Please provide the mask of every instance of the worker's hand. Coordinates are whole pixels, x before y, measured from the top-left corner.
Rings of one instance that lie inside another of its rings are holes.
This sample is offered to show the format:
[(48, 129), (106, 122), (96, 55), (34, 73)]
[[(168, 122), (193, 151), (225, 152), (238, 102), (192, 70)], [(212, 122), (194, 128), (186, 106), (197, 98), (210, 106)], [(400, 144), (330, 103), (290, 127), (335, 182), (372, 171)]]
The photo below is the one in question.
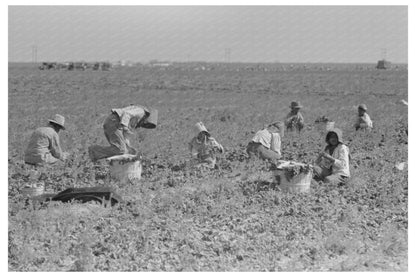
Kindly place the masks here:
[(63, 152), (62, 155), (61, 159), (64, 161), (68, 159), (70, 155), (68, 152)]
[(331, 161), (333, 161), (333, 157), (327, 153), (325, 152), (322, 153), (322, 157), (323, 157)]
[(129, 136), (135, 134), (127, 127), (123, 127), (122, 130), (124, 135), (127, 136), (125, 135)]
[(127, 153), (130, 154), (137, 155), (138, 153), (138, 151), (134, 148), (129, 145), (126, 145), (126, 147), (128, 151)]

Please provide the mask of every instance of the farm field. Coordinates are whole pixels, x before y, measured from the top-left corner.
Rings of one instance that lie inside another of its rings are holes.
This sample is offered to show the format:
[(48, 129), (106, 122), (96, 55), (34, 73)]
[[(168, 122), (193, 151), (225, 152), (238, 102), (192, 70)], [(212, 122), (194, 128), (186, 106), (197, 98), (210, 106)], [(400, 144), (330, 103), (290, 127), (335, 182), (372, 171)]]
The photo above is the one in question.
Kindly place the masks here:
[[(399, 102), (408, 97), (408, 69), (386, 70), (362, 70), (353, 65), (343, 65), (330, 71), (298, 69), (272, 72), (225, 70), (204, 71), (121, 68), (110, 71), (42, 71), (35, 68), (9, 65), (8, 172), (8, 259), (9, 271), (408, 271), (408, 168), (399, 171), (394, 165), (408, 160), (408, 109)], [(287, 194), (274, 185), (267, 162), (245, 159), (245, 147), (262, 124), (283, 119), (289, 111), (290, 101), (299, 100), (307, 126), (301, 134), (285, 134), (282, 141), (282, 159), (312, 163), (324, 146), (324, 136), (314, 129), (314, 119), (325, 114), (344, 132), (344, 139), (351, 151), (351, 178), (345, 186), (312, 185), (309, 194)], [(108, 168), (104, 161), (95, 166), (88, 158), (87, 147), (93, 144), (107, 145), (101, 125), (111, 109), (135, 103), (150, 106), (159, 110), (159, 126), (153, 130), (139, 130), (131, 143), (143, 153), (143, 177), (139, 184), (121, 185), (107, 178)], [(128, 202), (112, 208), (88, 204), (73, 204), (52, 203), (44, 207), (27, 204), (19, 192), (27, 182), (44, 181), (46, 190), (58, 192), (69, 187), (110, 185)], [(33, 129), (45, 124), (56, 113), (65, 115), (66, 130), (60, 133), (62, 147), (72, 155), (64, 165), (41, 169), (34, 178), (33, 168), (23, 163), (23, 153)], [(196, 172), (188, 167), (189, 156), (187, 145), (193, 136), (193, 125), (201, 120), (225, 149), (216, 171)], [(372, 132), (355, 132), (352, 128), (359, 103), (366, 103), (375, 126)]]

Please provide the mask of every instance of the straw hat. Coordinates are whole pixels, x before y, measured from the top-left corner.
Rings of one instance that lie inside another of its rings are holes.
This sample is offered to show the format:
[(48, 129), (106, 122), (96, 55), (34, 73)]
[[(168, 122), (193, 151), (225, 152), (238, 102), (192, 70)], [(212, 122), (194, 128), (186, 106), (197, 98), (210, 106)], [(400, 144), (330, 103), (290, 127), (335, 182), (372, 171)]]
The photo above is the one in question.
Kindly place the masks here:
[(51, 119), (47, 120), (51, 123), (57, 124), (58, 125), (64, 130), (65, 130), (64, 123), (65, 123), (65, 119), (64, 116), (57, 114), (56, 113), (53, 119)]
[(293, 108), (291, 109), (296, 108), (301, 108), (304, 106), (300, 105), (300, 103), (296, 101), (292, 101), (294, 102), (291, 102), (290, 108)]
[(367, 106), (364, 104), (360, 104), (358, 107), (358, 109), (363, 109), (361, 110), (367, 111)]
[(141, 127), (149, 129), (153, 129), (156, 128), (158, 119), (158, 111), (157, 109), (149, 108), (144, 109), (148, 112), (149, 112), (149, 116), (147, 117), (145, 121), (142, 125)]
[(284, 128), (284, 123), (280, 121), (277, 121), (272, 123), (268, 126), (273, 126), (279, 129), (279, 130)]
[(201, 132), (205, 132), (209, 134), (208, 130), (206, 128), (202, 122), (197, 122), (199, 123), (196, 123), (194, 127), (196, 132), (196, 136), (197, 135)]
[(285, 128), (284, 127), (284, 123), (280, 121), (277, 121), (272, 123), (268, 126), (272, 126), (278, 129), (281, 137), (283, 137), (284, 136), (284, 132)]

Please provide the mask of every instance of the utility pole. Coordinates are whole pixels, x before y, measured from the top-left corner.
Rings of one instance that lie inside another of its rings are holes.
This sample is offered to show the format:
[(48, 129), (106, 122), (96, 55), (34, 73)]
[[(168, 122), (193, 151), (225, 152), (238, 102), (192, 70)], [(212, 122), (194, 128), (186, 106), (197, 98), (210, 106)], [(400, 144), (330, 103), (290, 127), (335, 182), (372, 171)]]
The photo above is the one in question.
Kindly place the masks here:
[(382, 60), (387, 60), (387, 52), (386, 48), (382, 48), (381, 51), (382, 56)]
[(32, 48), (32, 63), (37, 63), (37, 45), (33, 45)]
[(231, 49), (229, 48), (225, 48), (224, 61), (227, 63), (229, 63), (231, 59)]

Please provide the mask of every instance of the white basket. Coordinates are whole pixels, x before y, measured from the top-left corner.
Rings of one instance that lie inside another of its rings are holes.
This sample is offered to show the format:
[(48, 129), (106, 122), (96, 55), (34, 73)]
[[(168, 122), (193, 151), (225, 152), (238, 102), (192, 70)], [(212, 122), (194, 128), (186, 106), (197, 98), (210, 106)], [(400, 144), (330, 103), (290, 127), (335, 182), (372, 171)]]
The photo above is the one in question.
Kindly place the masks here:
[(124, 184), (130, 183), (141, 180), (142, 164), (138, 157), (130, 154), (126, 154), (124, 155), (114, 156), (107, 159), (110, 165), (110, 176)]
[(29, 187), (25, 187), (21, 189), (21, 194), (26, 197), (32, 197), (40, 195), (44, 193), (44, 186), (42, 185), (37, 185), (35, 184)]
[[(310, 192), (310, 184), (312, 179), (312, 175), (313, 171), (310, 165), (294, 162), (283, 161), (280, 165), (278, 165), (276, 170), (273, 172), (276, 180), (283, 191), (290, 192)], [(302, 172), (300, 172), (295, 176), (291, 176), (290, 172), (295, 166), (302, 167)]]
[(329, 130), (334, 128), (335, 124), (335, 122), (331, 121), (327, 121), (329, 122), (317, 122), (315, 123), (316, 129), (320, 132), (327, 132)]

